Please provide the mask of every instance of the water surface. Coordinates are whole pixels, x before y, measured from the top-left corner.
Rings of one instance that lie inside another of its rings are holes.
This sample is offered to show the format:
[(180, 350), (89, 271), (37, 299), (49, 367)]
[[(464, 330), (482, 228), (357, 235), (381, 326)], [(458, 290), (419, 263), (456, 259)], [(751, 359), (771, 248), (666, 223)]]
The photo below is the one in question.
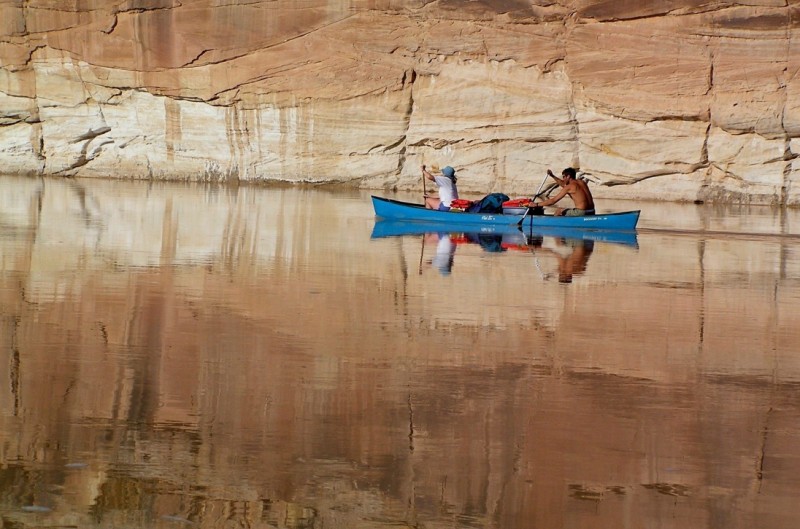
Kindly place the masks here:
[(0, 305), (6, 361), (0, 364), (0, 511), (3, 526), (316, 528), (479, 527), (503, 528), (622, 527), (794, 528), (799, 517), (800, 471), (800, 339), (800, 216), (794, 210), (602, 201), (603, 210), (643, 209), (639, 232), (621, 239), (568, 237), (550, 233), (397, 233), (397, 227), (374, 221), (368, 192), (209, 186), (136, 182), (0, 178)]

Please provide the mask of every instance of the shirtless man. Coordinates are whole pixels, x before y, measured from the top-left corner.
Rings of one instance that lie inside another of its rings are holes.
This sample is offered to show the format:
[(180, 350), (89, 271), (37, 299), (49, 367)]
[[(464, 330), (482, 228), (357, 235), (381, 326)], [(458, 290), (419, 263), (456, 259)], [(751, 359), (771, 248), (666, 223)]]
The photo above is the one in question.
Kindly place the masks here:
[(576, 179), (576, 170), (570, 167), (563, 170), (561, 179), (557, 178), (548, 168), (547, 174), (558, 182), (561, 187), (561, 189), (557, 195), (551, 198), (538, 203), (534, 203), (535, 206), (550, 206), (558, 202), (568, 194), (574, 203), (574, 208), (556, 208), (555, 215), (574, 216), (594, 215), (595, 209), (593, 198), (586, 182)]

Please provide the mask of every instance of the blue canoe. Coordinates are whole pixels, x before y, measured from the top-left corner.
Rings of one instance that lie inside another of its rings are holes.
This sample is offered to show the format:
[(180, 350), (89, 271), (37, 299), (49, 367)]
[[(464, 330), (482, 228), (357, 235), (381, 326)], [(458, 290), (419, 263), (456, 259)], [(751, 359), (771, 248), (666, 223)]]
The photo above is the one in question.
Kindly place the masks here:
[(372, 196), (373, 205), (376, 216), (384, 219), (425, 222), (450, 223), (462, 225), (485, 226), (521, 225), (523, 227), (556, 227), (595, 230), (608, 230), (631, 231), (635, 229), (640, 214), (640, 210), (624, 212), (601, 214), (579, 217), (568, 217), (548, 215), (516, 215), (481, 213), (448, 212), (426, 209), (423, 205), (404, 202), (380, 197)]
[(468, 233), (478, 235), (497, 235), (509, 240), (518, 240), (523, 244), (532, 237), (547, 237), (576, 240), (585, 240), (604, 243), (618, 244), (638, 248), (638, 240), (636, 231), (593, 230), (569, 228), (530, 226), (523, 229), (516, 225), (486, 225), (409, 221), (379, 220), (374, 223), (371, 239), (419, 235), (430, 233)]

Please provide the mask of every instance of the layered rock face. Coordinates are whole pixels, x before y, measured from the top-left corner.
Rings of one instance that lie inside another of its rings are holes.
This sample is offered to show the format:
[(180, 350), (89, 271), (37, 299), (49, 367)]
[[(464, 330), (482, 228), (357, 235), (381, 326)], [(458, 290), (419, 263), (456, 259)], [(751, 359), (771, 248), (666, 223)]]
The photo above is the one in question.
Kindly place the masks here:
[(779, 0), (633, 2), (601, 0), (228, 0), (120, 0), (0, 0), (0, 170), (7, 173), (102, 177), (234, 181), (340, 182), (359, 187), (408, 189), (420, 187), (419, 164), (454, 165), (459, 171), (461, 192), (529, 193), (538, 186), (546, 168), (578, 167), (594, 182), (597, 195), (680, 200), (707, 200), (800, 205), (800, 81), (797, 77), (800, 27), (800, 4)]

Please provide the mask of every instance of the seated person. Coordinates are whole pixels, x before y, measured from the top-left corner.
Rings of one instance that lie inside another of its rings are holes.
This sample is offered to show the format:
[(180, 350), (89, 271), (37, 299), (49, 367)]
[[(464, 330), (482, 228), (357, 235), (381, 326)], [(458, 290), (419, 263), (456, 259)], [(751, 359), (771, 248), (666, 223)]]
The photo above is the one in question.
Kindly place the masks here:
[(450, 211), (452, 200), (459, 198), (456, 184), (457, 180), (454, 168), (447, 166), (443, 168), (440, 175), (434, 175), (426, 169), (426, 165), (422, 165), (422, 169), (423, 177), (434, 182), (438, 188), (438, 197), (426, 195), (424, 195), (426, 209), (433, 209), (441, 211)]
[(561, 188), (559, 192), (552, 198), (539, 202), (532, 202), (531, 207), (540, 206), (542, 207), (554, 205), (568, 194), (574, 203), (574, 208), (556, 208), (555, 215), (562, 216), (575, 216), (594, 215), (595, 209), (593, 198), (587, 184), (583, 181), (576, 178), (576, 170), (570, 167), (563, 170), (561, 179), (557, 178), (548, 168), (547, 174), (556, 180)]

